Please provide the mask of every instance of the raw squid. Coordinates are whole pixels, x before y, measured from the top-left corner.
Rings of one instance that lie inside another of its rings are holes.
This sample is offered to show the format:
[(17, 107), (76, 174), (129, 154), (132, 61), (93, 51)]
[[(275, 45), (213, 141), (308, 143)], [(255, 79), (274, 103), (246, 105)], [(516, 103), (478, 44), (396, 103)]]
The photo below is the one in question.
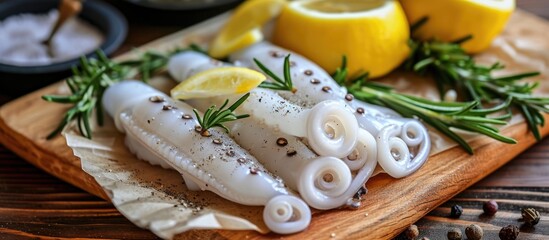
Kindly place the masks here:
[[(376, 158), (376, 143), (373, 136), (360, 128), (358, 143), (351, 153), (351, 159), (344, 159), (354, 168), (350, 169), (341, 159), (329, 156), (320, 157), (312, 151), (301, 141), (295, 136), (279, 131), (275, 127), (264, 124), (260, 118), (251, 117), (227, 124), (231, 131), (231, 135), (239, 145), (245, 148), (259, 160), (267, 169), (283, 178), (290, 188), (297, 190), (305, 201), (312, 207), (319, 209), (330, 209), (340, 207), (344, 205), (355, 206), (360, 201), (353, 201), (353, 197), (371, 175), (377, 163)], [(200, 109), (206, 109), (213, 103), (222, 99), (194, 99), (189, 102)], [(248, 98), (249, 104), (255, 104), (260, 102)], [(269, 95), (264, 95), (262, 102), (268, 102)], [(353, 178), (350, 170), (357, 171)], [(263, 90), (265, 94), (271, 90)]]
[[(252, 153), (269, 170), (282, 177), (292, 189), (299, 191), (304, 200), (311, 206), (318, 209), (330, 209), (342, 206), (356, 204), (352, 198), (368, 179), (376, 165), (376, 143), (373, 136), (365, 130), (359, 130), (356, 119), (340, 101), (327, 100), (307, 109), (288, 102), (274, 91), (265, 89), (254, 89), (248, 98), (237, 110), (239, 114), (245, 113), (250, 114), (250, 118), (240, 120), (233, 123), (228, 123), (233, 137), (240, 145)], [(169, 61), (169, 71), (176, 80), (180, 81), (198, 73), (221, 65), (204, 55), (194, 52), (185, 52), (177, 55)], [(239, 97), (235, 95), (192, 100), (188, 102), (202, 111), (213, 105), (221, 105), (226, 98), (235, 101)], [(315, 152), (324, 157), (320, 157), (309, 149), (306, 145), (295, 137), (307, 137), (307, 142)], [(357, 172), (354, 178), (351, 177), (350, 167)], [(358, 135), (358, 145), (354, 145)], [(345, 162), (336, 158), (345, 158)], [(343, 148), (347, 145), (352, 147)]]
[(285, 187), (283, 181), (268, 171), (251, 155), (234, 142), (228, 135), (217, 129), (210, 129), (211, 137), (203, 137), (196, 131), (199, 125), (192, 115), (192, 108), (185, 103), (172, 101), (168, 96), (138, 81), (124, 81), (108, 88), (105, 93), (103, 99), (105, 109), (115, 120), (118, 130), (126, 134), (126, 145), (140, 158), (156, 165), (174, 169), (181, 173), (189, 189), (209, 190), (229, 200), (246, 205), (265, 205), (264, 220), (268, 227), (275, 232), (284, 234), (300, 231), (306, 228), (310, 221), (310, 208), (299, 198), (295, 197), (291, 191)]
[[(322, 156), (331, 156), (342, 158), (350, 154), (355, 147), (359, 127), (353, 113), (347, 109), (345, 104), (339, 101), (328, 100), (307, 108), (296, 105), (279, 96), (276, 92), (264, 89), (254, 89), (247, 100), (239, 107), (238, 112), (248, 114), (252, 117), (287, 134), (299, 137), (304, 137), (315, 152)], [(169, 72), (177, 81), (181, 81), (199, 72), (224, 65), (202, 54), (188, 51), (175, 55), (168, 63)], [(218, 98), (213, 104), (221, 105), (226, 98)]]
[(375, 136), (378, 143), (378, 160), (381, 167), (390, 175), (397, 178), (406, 176), (414, 172), (421, 167), (428, 157), (431, 144), (425, 127), (418, 121), (414, 119), (403, 118), (394, 111), (362, 102), (355, 99), (344, 87), (340, 87), (324, 70), (304, 57), (266, 42), (261, 42), (231, 55), (229, 59), (237, 64), (260, 70), (254, 62), (254, 58), (261, 62), (274, 73), (283, 76), (283, 65), (284, 57), (291, 53), (291, 73), (294, 87), (297, 89), (297, 93), (283, 92), (278, 93), (290, 102), (304, 107), (311, 106), (327, 100), (337, 100), (345, 103), (353, 110), (360, 126)]

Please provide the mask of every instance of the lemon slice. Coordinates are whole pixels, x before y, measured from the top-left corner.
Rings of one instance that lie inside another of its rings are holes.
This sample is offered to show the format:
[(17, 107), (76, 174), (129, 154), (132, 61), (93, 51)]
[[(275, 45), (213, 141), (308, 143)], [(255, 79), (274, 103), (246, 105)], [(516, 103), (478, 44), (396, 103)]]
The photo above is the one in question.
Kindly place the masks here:
[(515, 0), (435, 0), (400, 0), (410, 23), (413, 23), (425, 16), (429, 16), (429, 21), (417, 30), (414, 36), (423, 39), (428, 39), (437, 38), (444, 41), (452, 41), (472, 34), (473, 38), (462, 45), (465, 50), (470, 53), (476, 53), (484, 50), (489, 47), (493, 39), (502, 31), (515, 7)]
[(267, 78), (261, 73), (250, 69), (239, 67), (222, 67), (207, 70), (199, 73), (183, 81), (171, 90), (171, 96), (176, 99), (181, 99), (204, 98), (223, 95), (235, 94), (239, 94), (247, 92), (258, 86), (262, 82)]
[(364, 72), (369, 72), (371, 77), (378, 77), (386, 74), (401, 64), (410, 52), (407, 42), (409, 35), (409, 26), (401, 6), (397, 1), (389, 0), (305, 0), (292, 2), (285, 7), (277, 20), (273, 37), (274, 43), (299, 53), (311, 59), (329, 72), (334, 72), (341, 64), (342, 55), (347, 55), (350, 76)]
[(234, 13), (213, 41), (209, 48), (209, 55), (215, 58), (223, 58), (227, 56), (231, 53), (263, 40), (263, 36), (261, 32), (261, 27), (266, 23), (275, 17), (278, 16), (282, 8), (286, 4), (286, 0), (248, 0), (235, 9)]

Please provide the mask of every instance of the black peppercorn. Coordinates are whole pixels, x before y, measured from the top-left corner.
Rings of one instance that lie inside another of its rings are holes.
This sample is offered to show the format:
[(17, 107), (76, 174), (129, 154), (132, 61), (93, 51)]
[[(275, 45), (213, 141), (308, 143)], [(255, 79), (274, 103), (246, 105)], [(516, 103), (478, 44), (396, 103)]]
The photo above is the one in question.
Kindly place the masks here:
[(512, 225), (508, 225), (500, 230), (499, 234), (499, 238), (502, 240), (514, 240), (518, 237), (519, 233), (519, 228), (516, 226)]
[(465, 233), (467, 237), (468, 240), (481, 240), (483, 236), (483, 231), (481, 227), (475, 224), (471, 224), (465, 229)]
[(484, 203), (483, 208), (484, 213), (489, 216), (494, 216), (498, 210), (498, 205), (496, 201), (492, 200), (488, 201), (489, 202)]
[(166, 100), (163, 97), (159, 96), (153, 96), (149, 98), (149, 102), (150, 101), (154, 103), (158, 103), (163, 102)]
[(177, 108), (171, 105), (163, 105), (162, 110), (166, 111), (169, 110), (170, 110)]
[(277, 139), (276, 142), (278, 146), (286, 146), (288, 144), (288, 140), (284, 138), (281, 137)]
[(312, 80), (311, 78), (310, 83), (314, 84), (318, 84), (322, 82), (321, 81), (315, 78), (313, 79)]
[(453, 228), (449, 230), (447, 234), (447, 238), (450, 240), (461, 240), (462, 238), (462, 233), (460, 229), (456, 228)]
[(346, 94), (345, 96), (345, 100), (350, 101), (352, 101), (354, 98), (355, 97), (351, 94)]
[(461, 206), (456, 204), (451, 207), (450, 217), (453, 218), (458, 218), (462, 215), (463, 209)]
[(251, 167), (249, 168), (250, 174), (255, 175), (257, 175), (259, 171), (260, 170), (256, 167)]
[(363, 195), (365, 195), (367, 192), (367, 190), (363, 185), (355, 194), (353, 197), (355, 199), (361, 199)]
[(297, 154), (297, 151), (293, 149), (290, 149), (288, 150), (286, 155), (289, 157), (291, 157)]
[(521, 214), (524, 221), (527, 225), (533, 226), (539, 223), (540, 219), (540, 214), (536, 209), (532, 208), (526, 208), (521, 210)]
[(419, 230), (417, 226), (415, 225), (410, 225), (405, 231), (405, 235), (407, 239), (411, 240), (415, 240), (419, 235)]

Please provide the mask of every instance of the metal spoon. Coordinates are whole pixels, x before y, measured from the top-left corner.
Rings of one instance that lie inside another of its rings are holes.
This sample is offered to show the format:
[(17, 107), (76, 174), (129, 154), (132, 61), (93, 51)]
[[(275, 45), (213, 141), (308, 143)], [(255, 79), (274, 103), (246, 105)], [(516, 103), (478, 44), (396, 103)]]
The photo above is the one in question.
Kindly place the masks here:
[(80, 12), (82, 8), (82, 4), (80, 0), (61, 0), (58, 7), (58, 18), (49, 35), (47, 39), (42, 42), (47, 48), (47, 52), (50, 57), (53, 57), (53, 52), (51, 42), (55, 34), (66, 21), (67, 20), (76, 15)]

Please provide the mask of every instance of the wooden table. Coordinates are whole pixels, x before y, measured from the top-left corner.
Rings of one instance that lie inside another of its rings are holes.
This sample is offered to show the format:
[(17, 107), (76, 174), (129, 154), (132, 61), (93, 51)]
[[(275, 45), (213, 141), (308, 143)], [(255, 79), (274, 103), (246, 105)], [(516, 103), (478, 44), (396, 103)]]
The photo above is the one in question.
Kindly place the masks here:
[[(26, 239), (39, 237), (44, 239), (75, 238), (112, 239), (155, 239), (154, 234), (135, 226), (127, 220), (109, 203), (53, 177), (29, 164), (4, 147), (0, 144), (0, 239)], [(459, 227), (463, 231), (468, 224), (475, 223), (483, 227), (486, 239), (498, 239), (497, 234), (502, 226), (510, 224), (521, 226), (520, 217), (520, 209), (524, 207), (535, 207), (542, 215), (542, 221), (535, 228), (521, 227), (520, 239), (549, 239), (549, 139), (545, 139), (488, 177), (432, 211), (417, 223), (422, 235), (433, 239), (446, 239), (446, 232), (452, 227)], [(181, 26), (157, 26), (138, 24), (130, 24), (130, 30), (127, 40), (117, 53), (123, 52), (157, 38), (181, 29)], [(518, 5), (523, 8), (549, 20), (549, 2), (545, 0), (518, 0)], [(482, 216), (482, 203), (490, 199), (498, 200), (500, 210), (494, 218)], [(449, 209), (454, 204), (460, 204), (464, 209), (464, 213), (460, 219), (448, 219)], [(197, 231), (188, 236), (192, 238), (201, 237), (209, 239), (221, 238), (209, 231)], [(0, 96), (0, 105), (10, 99), (5, 96)]]

